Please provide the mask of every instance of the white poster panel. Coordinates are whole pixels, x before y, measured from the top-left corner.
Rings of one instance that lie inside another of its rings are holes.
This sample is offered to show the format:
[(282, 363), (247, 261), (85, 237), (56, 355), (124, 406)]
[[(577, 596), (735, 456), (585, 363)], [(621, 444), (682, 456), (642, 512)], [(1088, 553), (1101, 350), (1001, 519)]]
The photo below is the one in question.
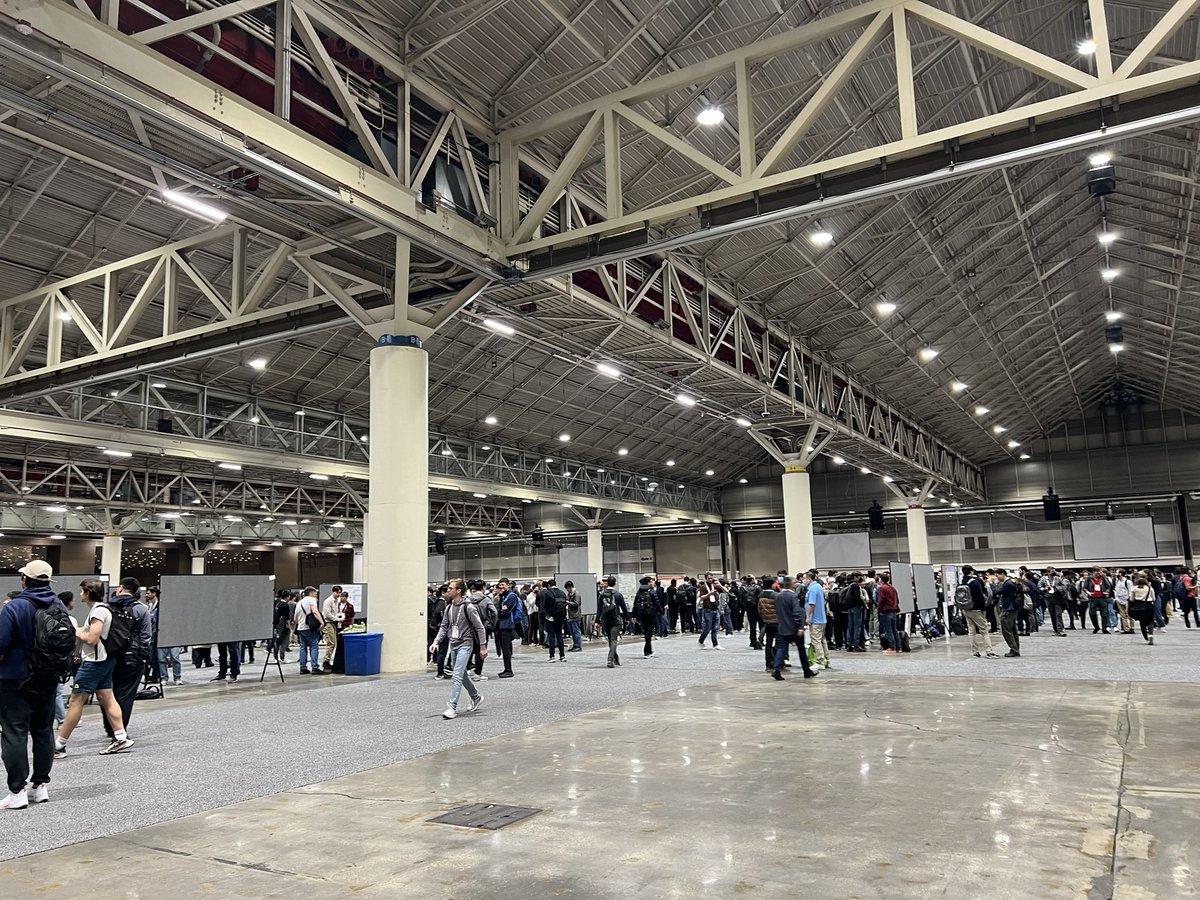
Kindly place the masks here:
[(446, 581), (446, 556), (438, 554), (428, 556), (427, 580), (431, 584), (440, 584)]
[(834, 569), (869, 569), (872, 563), (869, 531), (814, 535), (816, 567), (821, 570)]

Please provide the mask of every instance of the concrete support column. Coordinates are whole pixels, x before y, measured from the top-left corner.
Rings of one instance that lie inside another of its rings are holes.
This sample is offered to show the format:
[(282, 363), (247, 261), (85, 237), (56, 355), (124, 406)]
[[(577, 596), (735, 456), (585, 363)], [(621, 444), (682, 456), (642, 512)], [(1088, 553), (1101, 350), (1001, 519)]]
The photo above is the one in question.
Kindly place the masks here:
[(110, 579), (110, 585), (114, 586), (121, 581), (122, 574), (121, 570), (123, 547), (123, 537), (119, 534), (111, 532), (105, 534), (102, 541), (100, 574), (108, 575)]
[(910, 563), (927, 564), (931, 562), (928, 541), (925, 513), (924, 509), (918, 505), (910, 505), (906, 512), (906, 525)]
[(588, 570), (595, 574), (598, 579), (605, 576), (603, 558), (603, 533), (599, 525), (588, 526), (587, 537)]
[(815, 544), (812, 509), (810, 477), (803, 465), (786, 463), (782, 479), (787, 567), (788, 574), (794, 575), (815, 567)]
[(390, 673), (424, 671), (426, 640), (426, 603), (418, 588), (427, 581), (428, 547), (428, 362), (425, 350), (411, 345), (391, 344), (374, 347), (370, 356), (370, 495), (371, 527), (366, 540), (366, 577), (372, 599), (368, 630), (383, 632), (381, 669)]
[(191, 575), (201, 575), (205, 574), (205, 569), (206, 557), (204, 553), (191, 555)]

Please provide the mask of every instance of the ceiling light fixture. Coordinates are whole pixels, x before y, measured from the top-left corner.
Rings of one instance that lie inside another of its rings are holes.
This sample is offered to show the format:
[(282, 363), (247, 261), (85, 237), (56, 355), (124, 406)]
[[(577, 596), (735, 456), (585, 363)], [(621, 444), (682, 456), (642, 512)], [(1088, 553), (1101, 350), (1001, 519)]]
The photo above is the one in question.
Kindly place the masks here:
[(740, 478), (738, 482), (738, 483), (743, 485), (748, 484), (748, 479), (744, 478)]
[(675, 398), (676, 402), (686, 407), (695, 407), (697, 403), (697, 399), (685, 393), (678, 393)]
[(882, 481), (887, 484), (893, 483), (894, 479), (890, 476), (886, 475), (882, 477)]
[(627, 448), (618, 448), (617, 454), (622, 457), (627, 456), (629, 452)]
[(228, 217), (228, 213), (189, 194), (174, 190), (163, 190), (162, 195), (165, 202), (170, 206), (182, 209), (194, 215), (215, 223), (224, 222)]
[(220, 469), (232, 471), (241, 471), (241, 465), (234, 463), (223, 462), (218, 464), (218, 468)]
[(558, 436), (558, 441), (565, 443), (571, 441), (571, 437), (568, 433), (563, 433)]
[(739, 427), (748, 428), (752, 425), (751, 421), (743, 417), (739, 417), (734, 421)]
[(981, 405), (977, 405), (974, 409), (974, 414), (977, 416), (982, 416), (987, 414), (990, 410), (986, 407)]
[(494, 415), (489, 415), (484, 419), (484, 423), (488, 425), (494, 425), (498, 424), (498, 418)]
[(871, 472), (869, 468), (865, 467), (860, 467), (860, 472), (865, 475), (867, 475), (871, 474)]
[(953, 393), (961, 393), (967, 389), (968, 385), (958, 380), (953, 380), (950, 385), (950, 388)]
[(127, 458), (132, 457), (132, 452), (122, 450), (110, 449), (106, 449), (102, 451), (104, 455), (112, 457)]
[(1117, 239), (1117, 235), (1113, 232), (1106, 231), (1097, 235), (1098, 242), (1103, 246), (1108, 246), (1114, 243)]
[(257, 357), (248, 361), (248, 366), (257, 371), (264, 371), (268, 364), (268, 362), (265, 358)]
[(993, 433), (998, 434), (1004, 433), (1007, 429), (1003, 426), (999, 424), (995, 424), (992, 428)]
[(311, 473), (309, 476), (310, 479), (320, 481), (329, 481), (329, 476), (324, 474), (316, 473)]
[(1105, 312), (1105, 320), (1110, 323), (1118, 321), (1123, 317), (1123, 313), (1115, 310), (1109, 310)]
[(502, 335), (511, 336), (515, 335), (516, 331), (513, 327), (505, 323), (492, 319), (486, 318), (482, 320), (482, 324), (489, 329)]
[(666, 460), (666, 466), (671, 467), (675, 466), (675, 460), (671, 459)]
[(610, 378), (619, 379), (622, 373), (618, 369), (611, 365), (604, 363), (597, 363), (596, 368), (597, 372)]
[(831, 461), (836, 465), (843, 465), (847, 461), (843, 457), (839, 456), (834, 456)]
[(160, 382), (153, 382), (151, 385), (152, 388), (161, 390), (167, 387), (166, 383)]
[(924, 362), (929, 362), (938, 356), (939, 351), (930, 347), (926, 346), (919, 351), (919, 358)]
[(1109, 165), (1112, 160), (1112, 155), (1104, 151), (1100, 151), (1090, 155), (1088, 159), (1089, 165), (1093, 168), (1100, 168)]
[(829, 232), (825, 230), (819, 230), (809, 235), (809, 240), (815, 247), (822, 248), (829, 246), (833, 241), (833, 235)]
[(1119, 270), (1112, 268), (1105, 268), (1099, 273), (1104, 281), (1109, 282), (1113, 281), (1119, 274)]
[(696, 115), (696, 123), (707, 127), (714, 127), (721, 124), (725, 118), (724, 112), (705, 98), (704, 105)]
[(1010, 439), (1007, 444), (1009, 449), (1014, 449), (1020, 446), (1020, 442), (1014, 439)]
[(259, 424), (260, 420), (259, 416), (255, 415), (255, 416), (250, 417), (249, 421), (253, 424)]
[(1109, 345), (1109, 350), (1113, 353), (1120, 353), (1125, 349), (1123, 344), (1119, 343), (1114, 343)]
[(715, 475), (715, 471), (711, 469), (705, 471), (705, 475), (709, 477), (711, 477)]
[(1097, 51), (1098, 47), (1095, 41), (1089, 38), (1081, 41), (1077, 44), (1077, 51), (1079, 55), (1088, 56), (1094, 55)]
[(1024, 460), (1029, 460), (1031, 457), (1029, 453), (1021, 453), (1019, 457), (1019, 459)]
[(879, 314), (885, 316), (889, 315), (895, 311), (897, 307), (895, 303), (888, 301), (881, 301), (876, 304), (876, 309)]
[(477, 499), (486, 499), (488, 495), (484, 493), (476, 492), (472, 496)]

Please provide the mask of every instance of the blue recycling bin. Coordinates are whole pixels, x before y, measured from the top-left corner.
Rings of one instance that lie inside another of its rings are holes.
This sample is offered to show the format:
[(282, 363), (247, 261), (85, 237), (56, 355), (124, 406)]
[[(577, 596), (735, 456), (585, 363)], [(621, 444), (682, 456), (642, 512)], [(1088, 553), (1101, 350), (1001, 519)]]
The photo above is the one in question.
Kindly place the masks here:
[(381, 647), (384, 633), (363, 632), (343, 634), (345, 674), (349, 676), (378, 675), (381, 667)]

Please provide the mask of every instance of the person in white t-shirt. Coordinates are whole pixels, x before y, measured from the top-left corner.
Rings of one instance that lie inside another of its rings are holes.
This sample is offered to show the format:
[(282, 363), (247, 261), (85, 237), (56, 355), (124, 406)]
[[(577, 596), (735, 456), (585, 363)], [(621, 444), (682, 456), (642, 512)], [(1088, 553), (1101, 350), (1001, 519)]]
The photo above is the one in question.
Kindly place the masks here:
[[(318, 666), (319, 644), (324, 621), (319, 608), (318, 592), (316, 588), (307, 587), (297, 605), (293, 619), (295, 623), (300, 647), (300, 674), (321, 674)], [(317, 622), (315, 627), (310, 626), (307, 618), (311, 613)]]
[(85, 626), (75, 629), (82, 661), (73, 683), (70, 701), (56, 741), (55, 758), (63, 758), (67, 752), (67, 742), (81, 718), (84, 703), (88, 694), (94, 694), (102, 710), (113, 728), (113, 740), (101, 753), (108, 754), (123, 752), (131, 748), (134, 742), (127, 736), (120, 707), (114, 696), (112, 679), (116, 658), (108, 656), (104, 642), (109, 635), (112, 622), (112, 613), (99, 591), (84, 591), (82, 598), (90, 608)]

